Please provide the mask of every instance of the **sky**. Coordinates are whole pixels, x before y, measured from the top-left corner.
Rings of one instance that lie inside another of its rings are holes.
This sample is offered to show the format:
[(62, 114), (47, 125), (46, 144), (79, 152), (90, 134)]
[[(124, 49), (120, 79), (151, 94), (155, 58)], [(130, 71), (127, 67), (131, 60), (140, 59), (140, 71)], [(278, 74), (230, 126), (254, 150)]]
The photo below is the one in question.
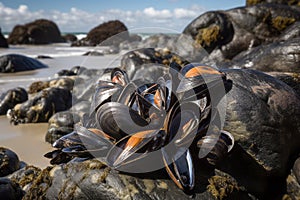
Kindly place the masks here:
[[(0, 0), (0, 26), (3, 32), (10, 32), (15, 25), (20, 24), (24, 24), (42, 18), (54, 21), (58, 26), (61, 32), (87, 32), (99, 24), (112, 20), (118, 19), (124, 23), (129, 30), (138, 30), (135, 32), (139, 32), (145, 27), (155, 27), (162, 30), (159, 32), (180, 32), (194, 19), (205, 12), (213, 10), (225, 10), (245, 5), (246, 0), (183, 0), (94, 0), (42, 0), (38, 1), (34, 0)], [(146, 33), (152, 28), (146, 28)]]

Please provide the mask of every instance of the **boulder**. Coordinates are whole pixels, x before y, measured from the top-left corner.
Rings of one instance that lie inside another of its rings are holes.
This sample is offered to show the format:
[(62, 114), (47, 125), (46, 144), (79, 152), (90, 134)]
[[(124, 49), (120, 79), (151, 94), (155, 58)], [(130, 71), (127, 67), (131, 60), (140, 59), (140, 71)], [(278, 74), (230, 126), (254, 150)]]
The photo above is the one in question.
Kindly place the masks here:
[(244, 52), (238, 55), (232, 60), (233, 64), (242, 68), (249, 68), (267, 72), (271, 71), (284, 72), (290, 72), (299, 73), (300, 71), (299, 64), (300, 66), (300, 49), (299, 47), (300, 37), (296, 37), (298, 38), (293, 38), (286, 41), (280, 41), (265, 45), (261, 45)]
[(23, 25), (19, 25), (15, 26), (9, 36), (8, 41), (9, 44), (46, 44), (53, 43), (64, 42), (64, 40), (61, 35), (60, 31), (57, 25), (53, 22), (49, 20), (43, 19), (39, 19), (32, 22)]
[(285, 178), (291, 169), (294, 157), (300, 152), (300, 124), (299, 120), (300, 114), (300, 99), (293, 89), (277, 79), (258, 71), (250, 70), (239, 70), (225, 70), (228, 79), (232, 81), (232, 88), (226, 96), (227, 102), (227, 106), (224, 129), (232, 133), (235, 139), (235, 147), (225, 163), (223, 162), (220, 168), (234, 177), (238, 182), (246, 187), (249, 192), (256, 195), (261, 198), (273, 198), (277, 195), (284, 193)]
[(3, 35), (1, 31), (1, 28), (0, 30), (0, 48), (8, 48), (9, 47), (6, 39)]
[(78, 114), (74, 112), (68, 111), (62, 111), (64, 112), (59, 112), (55, 114), (50, 118), (48, 122), (49, 126), (48, 125), (48, 130), (45, 137), (45, 141), (51, 143), (51, 144), (61, 137), (73, 131), (74, 127), (74, 124), (80, 121), (80, 118)]
[[(72, 43), (72, 46), (87, 46), (106, 45), (117, 45), (123, 41), (129, 39), (129, 35), (127, 29), (127, 28), (122, 22), (118, 20), (113, 20), (115, 21), (110, 21), (103, 23), (89, 31), (89, 32), (85, 38), (76, 42)], [(108, 39), (112, 37), (114, 35), (113, 39), (107, 40)]]
[(32, 70), (44, 68), (47, 68), (48, 66), (37, 60), (33, 58), (28, 57), (23, 55), (15, 54), (9, 54), (1, 56), (0, 57), (0, 73), (10, 73), (15, 72)]
[(20, 168), (20, 164), (18, 156), (17, 157), (16, 153), (9, 149), (2, 147), (0, 147), (0, 177), (2, 177), (10, 174), (14, 172)]
[(269, 44), (277, 41), (290, 39), (298, 36), (297, 25), (294, 29), (293, 33), (290, 33), (292, 25), (299, 21), (300, 17), (300, 10), (290, 6), (281, 4), (259, 4), (259, 5), (240, 7), (224, 11), (212, 11), (204, 13), (195, 19), (184, 29), (183, 33), (192, 37), (194, 41), (195, 45), (201, 45), (209, 53), (213, 55), (211, 58), (220, 63), (230, 60), (240, 53), (259, 45), (264, 44)]
[(249, 6), (255, 5), (257, 4), (272, 3), (280, 4), (291, 5), (296, 5), (296, 6), (298, 5), (299, 7), (299, 1), (297, 0), (246, 0), (246, 5)]
[(12, 200), (21, 200), (24, 195), (24, 193), (18, 184), (14, 182), (7, 178), (2, 177), (1, 179), (0, 177), (0, 193), (1, 199)]
[(294, 89), (299, 96), (300, 96), (300, 73), (296, 73), (280, 72), (269, 72), (268, 74), (280, 80), (288, 85)]
[(26, 123), (47, 122), (51, 116), (57, 112), (63, 111), (69, 109), (72, 104), (72, 95), (70, 90), (64, 88), (50, 87), (51, 88), (46, 88), (37, 93), (33, 95), (25, 102), (21, 104), (17, 104), (10, 113), (10, 118), (12, 122), (16, 124), (21, 123)]
[[(223, 172), (217, 171), (210, 171), (206, 169), (201, 170), (201, 175), (196, 178), (199, 184), (194, 195), (186, 194), (177, 187), (167, 176), (166, 172), (162, 170), (152, 173), (129, 175), (119, 173), (107, 167), (97, 160), (93, 159), (82, 162), (72, 162), (43, 170), (43, 176), (39, 178), (39, 181), (35, 181), (27, 193), (25, 197), (30, 195), (31, 198), (37, 198), (39, 194), (47, 199), (130, 199), (188, 199), (220, 199), (224, 198), (233, 199), (240, 199), (244, 200), (251, 199), (245, 189), (238, 184), (231, 176)], [(39, 193), (34, 191), (42, 192)]]
[(1, 94), (0, 95), (0, 115), (5, 115), (9, 109), (11, 109), (16, 105), (24, 102), (28, 99), (28, 95), (25, 89), (20, 87), (16, 87), (18, 88), (11, 89)]

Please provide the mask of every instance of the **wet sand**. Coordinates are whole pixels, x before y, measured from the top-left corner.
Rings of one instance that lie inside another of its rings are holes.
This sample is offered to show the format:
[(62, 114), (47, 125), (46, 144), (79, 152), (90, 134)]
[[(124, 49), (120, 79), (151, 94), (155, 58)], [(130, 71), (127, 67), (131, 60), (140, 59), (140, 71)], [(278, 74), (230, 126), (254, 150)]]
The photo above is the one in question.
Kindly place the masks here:
[(30, 165), (34, 165), (43, 168), (49, 165), (49, 159), (44, 158), (43, 155), (47, 152), (53, 149), (50, 144), (45, 142), (44, 138), (47, 131), (48, 123), (25, 124), (21, 124), (16, 126), (10, 124), (8, 119), (4, 116), (0, 116), (0, 125), (1, 129), (0, 134), (0, 146), (6, 147), (14, 151), (18, 156), (20, 160), (25, 162)]

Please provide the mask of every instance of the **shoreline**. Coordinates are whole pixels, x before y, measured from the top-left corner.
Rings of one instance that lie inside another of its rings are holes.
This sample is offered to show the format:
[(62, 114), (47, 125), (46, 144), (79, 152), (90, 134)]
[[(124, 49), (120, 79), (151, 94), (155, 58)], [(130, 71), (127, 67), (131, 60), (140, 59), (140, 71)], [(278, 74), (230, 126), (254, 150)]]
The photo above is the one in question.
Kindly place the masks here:
[(29, 165), (33, 165), (38, 167), (43, 168), (50, 165), (49, 160), (42, 155), (52, 150), (51, 144), (45, 142), (45, 136), (48, 127), (48, 123), (24, 124), (20, 124), (16, 126), (10, 124), (8, 118), (5, 116), (0, 116), (0, 125), (1, 129), (0, 134), (0, 143), (2, 147), (8, 148), (15, 152), (18, 156), (20, 161), (22, 161)]

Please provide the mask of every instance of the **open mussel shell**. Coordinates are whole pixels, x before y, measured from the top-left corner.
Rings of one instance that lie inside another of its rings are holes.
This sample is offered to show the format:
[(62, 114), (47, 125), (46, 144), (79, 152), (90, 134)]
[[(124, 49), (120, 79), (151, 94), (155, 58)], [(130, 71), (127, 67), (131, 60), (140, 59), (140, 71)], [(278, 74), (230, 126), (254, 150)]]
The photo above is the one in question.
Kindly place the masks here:
[[(200, 140), (198, 141), (197, 146), (201, 148), (199, 152), (199, 158), (205, 158), (211, 165), (215, 165), (218, 163), (227, 156), (227, 155), (232, 149), (234, 145), (234, 139), (232, 135), (228, 132), (223, 130), (221, 130), (219, 134), (212, 134), (205, 136)], [(204, 149), (204, 151), (210, 151), (209, 152), (205, 157), (201, 154), (203, 151), (202, 152), (200, 151)]]
[(136, 91), (137, 87), (132, 81), (131, 83), (127, 84), (122, 91), (119, 96), (117, 100), (117, 102), (125, 105), (129, 107), (133, 107), (132, 106), (135, 100), (136, 95)]
[(115, 83), (107, 81), (99, 81), (96, 87), (92, 102), (91, 107), (90, 113), (94, 113), (101, 105), (107, 102), (111, 101), (111, 97), (115, 94), (117, 95), (115, 96), (119, 96), (117, 93), (121, 91), (122, 87)]
[(122, 86), (125, 86), (130, 82), (128, 77), (127, 73), (119, 68), (114, 68), (111, 73), (111, 81), (118, 84)]
[(184, 67), (183, 67), (179, 76), (182, 76), (179, 84), (176, 90), (177, 93), (182, 93), (196, 88), (200, 86), (204, 86), (204, 90), (206, 86), (208, 88), (214, 87), (217, 84), (223, 83), (223, 79), (225, 76), (225, 74), (211, 67), (198, 64), (189, 64)]
[(195, 180), (195, 174), (193, 164), (192, 157), (189, 150), (185, 148), (180, 148), (175, 152), (166, 151), (163, 147), (162, 151), (162, 155), (166, 170), (170, 177), (180, 189), (181, 189), (188, 192), (192, 190), (194, 188)]
[(167, 124), (166, 129), (168, 134), (167, 141), (168, 142), (174, 142), (177, 146), (181, 146), (186, 145), (187, 147), (192, 143), (198, 132), (201, 116), (201, 108), (199, 104), (195, 102), (185, 102), (181, 104), (178, 104), (172, 108), (172, 109), (169, 113), (166, 119)]
[(144, 158), (148, 152), (154, 151), (159, 149), (163, 145), (163, 141), (165, 134), (165, 132), (161, 130), (149, 130), (145, 131), (141, 131), (136, 133), (132, 135), (128, 135), (119, 141), (112, 147), (107, 156), (106, 161), (109, 166), (113, 168), (117, 168), (124, 167), (129, 164), (140, 159)]
[(141, 131), (148, 130), (152, 129), (148, 122), (144, 119), (134, 110), (125, 105), (121, 104), (117, 102), (108, 102), (100, 107), (97, 112), (96, 116), (96, 120), (98, 123), (98, 125), (101, 129), (103, 131), (114, 138), (118, 140), (127, 135), (130, 134)]

